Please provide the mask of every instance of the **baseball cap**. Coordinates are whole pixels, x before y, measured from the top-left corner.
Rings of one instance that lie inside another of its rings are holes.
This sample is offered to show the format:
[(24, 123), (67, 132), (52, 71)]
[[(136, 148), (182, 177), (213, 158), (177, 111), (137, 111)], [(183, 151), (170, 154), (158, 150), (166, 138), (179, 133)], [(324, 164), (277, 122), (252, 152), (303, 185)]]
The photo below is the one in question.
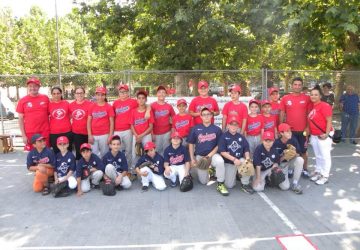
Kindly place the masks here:
[(151, 142), (147, 142), (144, 147), (144, 149), (145, 151), (156, 148), (156, 144), (154, 142), (150, 141)]
[(239, 124), (239, 121), (237, 116), (232, 116), (228, 119), (227, 124), (232, 124), (230, 123), (237, 122), (235, 123)]
[(176, 137), (182, 139), (182, 136), (176, 131), (171, 134), (171, 139), (176, 138)]
[(262, 106), (266, 105), (267, 104), (271, 105), (270, 101), (268, 100), (263, 100), (262, 102)]
[(99, 93), (106, 94), (106, 92), (107, 92), (105, 87), (97, 87), (95, 93)]
[(30, 77), (32, 78), (29, 78), (26, 82), (27, 85), (32, 83), (37, 85), (40, 86), (41, 86), (41, 83), (39, 79), (35, 77)]
[(279, 89), (274, 87), (271, 87), (272, 88), (269, 88), (268, 92), (270, 96), (273, 92), (279, 92)]
[(146, 91), (144, 90), (139, 90), (136, 95), (138, 98), (138, 95), (145, 95), (146, 98), (148, 95)]
[(157, 87), (157, 91), (156, 92), (160, 91), (161, 90), (165, 90), (166, 93), (166, 88), (163, 86), (161, 85)]
[(230, 92), (231, 91), (239, 92), (240, 94), (241, 90), (241, 87), (238, 85), (234, 85), (230, 88)]
[(39, 141), (45, 139), (45, 137), (44, 137), (40, 134), (34, 134), (31, 138), (31, 143), (33, 144), (37, 141)]
[(265, 131), (262, 137), (262, 140), (274, 140), (274, 133), (270, 131)]
[(186, 104), (187, 106), (187, 103), (185, 99), (179, 99), (177, 102), (177, 106), (181, 104)]
[(118, 90), (123, 89), (127, 91), (129, 91), (129, 89), (128, 85), (124, 84), (120, 84), (118, 87)]
[(61, 144), (61, 143), (65, 144), (69, 143), (69, 141), (67, 137), (65, 136), (61, 136), (59, 137), (58, 137), (56, 142), (57, 144)]
[(249, 106), (253, 103), (257, 103), (255, 104), (260, 105), (259, 101), (255, 99), (251, 99), (249, 102)]
[(198, 89), (199, 89), (203, 87), (208, 88), (208, 83), (206, 81), (202, 80), (203, 81), (199, 81), (198, 85)]
[(87, 149), (91, 150), (91, 145), (88, 143), (83, 143), (82, 145), (81, 143), (80, 150)]
[(278, 131), (281, 132), (291, 131), (291, 126), (286, 123), (281, 123), (278, 127)]

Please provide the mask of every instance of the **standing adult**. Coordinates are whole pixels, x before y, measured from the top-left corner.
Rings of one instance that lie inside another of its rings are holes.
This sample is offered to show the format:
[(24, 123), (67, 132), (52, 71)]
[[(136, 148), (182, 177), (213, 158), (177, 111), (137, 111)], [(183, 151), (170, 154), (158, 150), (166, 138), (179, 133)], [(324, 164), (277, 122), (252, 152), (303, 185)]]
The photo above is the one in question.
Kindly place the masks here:
[(340, 108), (342, 112), (341, 125), (341, 129), (343, 141), (344, 142), (347, 135), (347, 130), (350, 124), (349, 133), (349, 141), (354, 144), (356, 144), (355, 137), (355, 132), (357, 128), (358, 124), (359, 112), (359, 106), (360, 102), (359, 97), (354, 91), (354, 87), (348, 84), (345, 94), (343, 94), (340, 98)]
[(332, 121), (332, 110), (331, 106), (327, 103), (321, 101), (321, 92), (320, 87), (316, 87), (310, 91), (310, 96), (311, 100), (314, 105), (308, 116), (309, 122), (310, 136), (310, 141), (313, 148), (316, 162), (315, 172), (312, 175), (311, 180), (317, 184), (322, 185), (328, 182), (329, 175), (331, 167), (331, 149), (332, 141), (329, 135), (333, 134)]
[(334, 93), (330, 92), (332, 87), (331, 83), (330, 83), (327, 82), (322, 85), (322, 90), (323, 94), (321, 98), (321, 101), (327, 102), (331, 107), (333, 107), (335, 100), (335, 98)]
[(88, 117), (88, 112), (91, 105), (91, 102), (85, 99), (85, 90), (83, 86), (79, 86), (75, 88), (75, 100), (69, 105), (69, 109), (72, 120), (72, 127), (73, 139), (76, 152), (76, 160), (80, 160), (81, 158), (80, 146), (84, 143), (88, 143), (87, 121)]
[(212, 125), (214, 122), (214, 116), (220, 115), (219, 114), (219, 108), (216, 100), (208, 95), (209, 91), (209, 86), (207, 82), (203, 80), (198, 82), (198, 88), (199, 96), (196, 97), (191, 100), (189, 107), (189, 112), (194, 118), (194, 125), (201, 124), (202, 124), (201, 114), (201, 110), (204, 108), (208, 108), (213, 115), (211, 121)]
[(55, 155), (61, 151), (57, 147), (57, 138), (62, 136), (66, 136), (70, 142), (68, 148), (69, 151), (72, 151), (72, 136), (70, 119), (69, 106), (69, 101), (63, 100), (62, 93), (63, 93), (61, 87), (56, 86), (51, 89), (51, 93), (52, 97), (49, 104), (49, 110), (50, 132), (50, 144), (55, 154)]
[(41, 134), (45, 138), (47, 146), (49, 146), (49, 123), (48, 114), (49, 98), (45, 95), (40, 94), (39, 91), (41, 84), (40, 79), (33, 77), (26, 81), (28, 91), (28, 95), (27, 95), (19, 100), (16, 110), (19, 115), (19, 125), (22, 136), (23, 141), (27, 150), (31, 150), (33, 146), (30, 140), (34, 134)]
[(280, 123), (286, 122), (292, 129), (292, 133), (299, 143), (301, 157), (304, 159), (303, 174), (304, 177), (309, 177), (309, 174), (307, 170), (307, 135), (304, 135), (304, 132), (307, 126), (307, 116), (312, 106), (309, 95), (302, 93), (303, 85), (303, 81), (301, 77), (297, 77), (292, 80), (292, 93), (286, 95), (281, 99), (280, 106), (281, 111), (280, 114)]

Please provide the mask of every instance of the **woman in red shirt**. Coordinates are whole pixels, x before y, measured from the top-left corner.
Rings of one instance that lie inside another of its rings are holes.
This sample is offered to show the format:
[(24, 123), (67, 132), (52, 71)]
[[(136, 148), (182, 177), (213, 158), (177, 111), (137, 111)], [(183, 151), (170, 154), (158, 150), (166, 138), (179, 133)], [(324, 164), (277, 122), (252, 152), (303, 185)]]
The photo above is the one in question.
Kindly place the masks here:
[(80, 146), (84, 143), (88, 143), (87, 121), (88, 117), (88, 112), (90, 105), (91, 107), (91, 102), (85, 99), (85, 89), (81, 86), (75, 87), (75, 99), (69, 106), (70, 113), (72, 120), (72, 129), (74, 144), (76, 152), (76, 160), (79, 160), (81, 157), (80, 150)]
[(51, 89), (51, 93), (52, 97), (49, 104), (49, 110), (50, 132), (50, 144), (55, 154), (60, 152), (57, 146), (56, 142), (58, 137), (62, 136), (66, 136), (69, 140), (69, 145), (68, 150), (71, 151), (72, 149), (72, 136), (70, 119), (69, 108), (69, 101), (63, 100), (62, 93), (62, 89), (56, 86)]
[(332, 121), (332, 107), (328, 103), (320, 101), (322, 94), (319, 85), (310, 91), (310, 98), (313, 104), (313, 108), (310, 112), (308, 116), (308, 120), (310, 135), (310, 142), (313, 148), (315, 156), (316, 162), (316, 166), (315, 170), (310, 179), (320, 186), (328, 182), (329, 175), (331, 167), (331, 153), (332, 139), (328, 136), (333, 134)]

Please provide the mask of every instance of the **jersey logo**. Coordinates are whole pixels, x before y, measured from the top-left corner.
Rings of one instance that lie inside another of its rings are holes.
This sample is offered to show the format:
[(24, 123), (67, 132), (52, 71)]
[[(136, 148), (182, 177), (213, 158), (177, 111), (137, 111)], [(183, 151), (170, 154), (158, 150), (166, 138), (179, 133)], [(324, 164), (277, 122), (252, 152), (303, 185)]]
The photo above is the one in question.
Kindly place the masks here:
[(252, 124), (249, 124), (248, 127), (248, 131), (254, 130), (259, 127), (260, 127), (261, 122), (260, 124), (260, 122), (256, 122)]
[(200, 144), (201, 143), (208, 141), (212, 141), (216, 139), (216, 134), (214, 133), (210, 133), (212, 134), (204, 134), (206, 135), (201, 134), (198, 136), (198, 140)]
[(169, 111), (167, 110), (162, 110), (158, 111), (154, 111), (156, 112), (154, 113), (156, 118), (163, 117), (167, 116), (169, 113)]
[(128, 106), (123, 106), (125, 107), (120, 107), (115, 109), (116, 114), (119, 114), (124, 113), (130, 110), (130, 107)]
[(28, 102), (27, 105), (27, 107), (31, 108), (33, 106), (31, 102)]
[(134, 125), (138, 125), (145, 124), (146, 123), (146, 119), (144, 118), (138, 118), (140, 119), (136, 119), (134, 122)]
[(64, 118), (66, 113), (64, 109), (55, 109), (52, 113), (52, 115), (54, 118), (59, 120)]
[(273, 164), (273, 163), (269, 157), (266, 157), (265, 160), (262, 161), (263, 166), (265, 166), (265, 168), (270, 168)]
[(189, 125), (189, 121), (188, 120), (184, 120), (182, 121), (176, 122), (175, 125), (176, 129), (178, 129), (182, 127), (186, 127), (185, 126)]
[(49, 162), (51, 160), (47, 157), (45, 157), (40, 159), (39, 158), (38, 163), (43, 163), (44, 164)]
[(232, 152), (236, 152), (240, 147), (241, 149), (241, 145), (239, 145), (236, 141), (233, 141), (228, 147)]
[(234, 110), (232, 110), (229, 112), (229, 116), (232, 115), (234, 116), (238, 116), (238, 112)]
[(39, 105), (44, 105), (46, 103), (43, 101), (39, 103), (41, 104)]
[(76, 120), (80, 120), (84, 118), (85, 116), (85, 111), (81, 109), (77, 109), (72, 112), (72, 117)]
[(99, 111), (97, 112), (93, 112), (92, 115), (93, 118), (96, 119), (102, 118), (106, 116), (107, 114), (107, 112), (105, 111)]
[(68, 168), (68, 164), (66, 162), (62, 162), (58, 168), (59, 171), (65, 174), (66, 173), (67, 173)]
[(177, 165), (175, 164), (180, 163), (184, 161), (184, 156), (182, 153), (181, 155), (175, 156), (171, 156), (170, 159), (170, 164), (173, 165)]
[(275, 127), (274, 121), (270, 121), (264, 124), (264, 129), (269, 129), (273, 127)]
[(286, 105), (291, 106), (292, 105), (292, 101), (290, 100), (288, 100)]
[(314, 118), (316, 114), (316, 110), (315, 109), (311, 110), (311, 111), (308, 116), (309, 119), (313, 119)]
[(301, 103), (299, 104), (305, 104), (305, 100), (303, 100), (299, 102)]

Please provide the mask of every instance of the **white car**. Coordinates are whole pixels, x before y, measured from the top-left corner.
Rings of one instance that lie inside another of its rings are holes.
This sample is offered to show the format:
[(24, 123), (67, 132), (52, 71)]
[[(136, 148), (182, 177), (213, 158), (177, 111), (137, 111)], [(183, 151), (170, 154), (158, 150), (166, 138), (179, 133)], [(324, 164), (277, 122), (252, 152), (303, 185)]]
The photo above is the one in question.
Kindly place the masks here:
[(15, 118), (18, 118), (18, 113), (17, 115), (16, 109), (14, 104), (6, 95), (2, 94), (1, 93), (0, 100), (1, 107), (0, 114), (0, 119), (3, 118), (11, 120)]

